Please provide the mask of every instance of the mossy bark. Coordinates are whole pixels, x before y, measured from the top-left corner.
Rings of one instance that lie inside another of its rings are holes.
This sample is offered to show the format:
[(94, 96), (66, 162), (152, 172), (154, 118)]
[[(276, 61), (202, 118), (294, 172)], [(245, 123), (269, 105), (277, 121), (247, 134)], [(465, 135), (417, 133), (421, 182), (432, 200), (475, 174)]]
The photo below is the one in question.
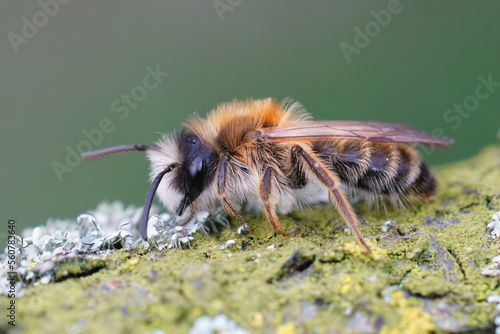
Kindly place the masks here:
[[(151, 332), (158, 327), (168, 333), (185, 333), (201, 315), (225, 314), (244, 328), (257, 333), (333, 333), (356, 332), (411, 333), (477, 331), (491, 332), (494, 326), (495, 305), (485, 301), (488, 296), (500, 293), (498, 277), (482, 276), (481, 272), (499, 252), (497, 240), (491, 238), (486, 227), (493, 213), (500, 210), (500, 147), (491, 147), (469, 160), (435, 168), (441, 189), (437, 201), (400, 211), (375, 212), (364, 206), (358, 206), (356, 210), (362, 217), (362, 229), (374, 253), (370, 255), (364, 254), (333, 208), (327, 205), (308, 211), (297, 212), (281, 217), (283, 224), (290, 229), (298, 222), (304, 231), (298, 235), (286, 238), (275, 235), (261, 214), (245, 218), (253, 230), (251, 235), (237, 234), (236, 227), (208, 236), (198, 232), (191, 249), (155, 251), (117, 251), (101, 258), (62, 264), (56, 274), (57, 282), (45, 285), (29, 287), (25, 296), (17, 300), (17, 331), (28, 333), (128, 333)], [(394, 220), (397, 226), (383, 233), (383, 223), (389, 219)], [(228, 239), (236, 240), (234, 245), (221, 249)], [(5, 330), (10, 327), (5, 320), (0, 326)]]

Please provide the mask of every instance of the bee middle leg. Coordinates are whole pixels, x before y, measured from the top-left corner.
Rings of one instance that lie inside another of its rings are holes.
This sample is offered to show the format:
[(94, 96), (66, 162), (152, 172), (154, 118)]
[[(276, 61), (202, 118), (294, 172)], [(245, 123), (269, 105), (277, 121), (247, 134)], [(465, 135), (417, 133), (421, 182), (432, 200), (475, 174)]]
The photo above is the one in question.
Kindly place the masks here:
[(372, 252), (364, 240), (361, 232), (359, 228), (359, 222), (350, 204), (344, 194), (338, 187), (340, 180), (336, 173), (329, 169), (313, 151), (300, 145), (295, 145), (293, 148), (293, 154), (297, 154), (301, 159), (305, 167), (311, 170), (324, 185), (328, 187), (329, 193), (329, 199), (333, 199), (336, 208), (361, 245), (363, 245), (369, 253)]
[(275, 231), (280, 234), (285, 236), (289, 236), (297, 233), (301, 231), (301, 228), (298, 226), (290, 232), (283, 231), (282, 227), (279, 221), (276, 211), (276, 200), (273, 194), (273, 180), (276, 185), (278, 182), (275, 177), (277, 173), (275, 169), (269, 166), (265, 171), (264, 175), (261, 181), (259, 189), (259, 193), (263, 206), (263, 210), (266, 217), (271, 224)]

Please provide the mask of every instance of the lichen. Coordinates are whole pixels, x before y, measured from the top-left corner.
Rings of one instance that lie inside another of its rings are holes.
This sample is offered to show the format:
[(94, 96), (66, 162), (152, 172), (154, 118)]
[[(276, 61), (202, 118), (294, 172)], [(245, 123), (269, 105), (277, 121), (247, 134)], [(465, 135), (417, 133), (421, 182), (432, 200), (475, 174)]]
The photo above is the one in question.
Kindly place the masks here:
[[(490, 147), (471, 160), (434, 168), (442, 189), (436, 201), (399, 211), (376, 212), (362, 204), (355, 208), (362, 218), (362, 230), (373, 252), (366, 255), (330, 205), (322, 205), (308, 211), (300, 211), (280, 216), (285, 228), (292, 229), (297, 222), (304, 230), (298, 235), (285, 238), (274, 233), (262, 214), (246, 216), (246, 220), (254, 232), (248, 235), (237, 233), (237, 223), (228, 229), (207, 235), (198, 231), (188, 247), (181, 249), (148, 249), (140, 247), (95, 254), (91, 264), (76, 261), (58, 265), (54, 274), (61, 279), (48, 285), (28, 286), (25, 295), (18, 300), (18, 331), (29, 333), (105, 333), (118, 332), (129, 333), (163, 331), (167, 333), (186, 333), (203, 316), (215, 317), (224, 315), (240, 328), (256, 333), (356, 332), (413, 333), (476, 331), (490, 331), (494, 328), (495, 306), (500, 291), (498, 277), (481, 274), (499, 253), (499, 241), (487, 232), (493, 214), (500, 210), (500, 147)], [(4, 320), (0, 320), (0, 331), (10, 327)], [(7, 297), (1, 296), (0, 300), (5, 304)], [(393, 221), (388, 228), (387, 220)]]
[(390, 305), (395, 307), (396, 317), (399, 321), (397, 325), (392, 327), (390, 323), (385, 324), (381, 329), (380, 334), (396, 334), (400, 333), (415, 334), (423, 334), (433, 332), (436, 328), (432, 321), (432, 317), (427, 313), (423, 311), (421, 307), (410, 305), (412, 304), (404, 295), (402, 291), (397, 290), (392, 292), (391, 297)]

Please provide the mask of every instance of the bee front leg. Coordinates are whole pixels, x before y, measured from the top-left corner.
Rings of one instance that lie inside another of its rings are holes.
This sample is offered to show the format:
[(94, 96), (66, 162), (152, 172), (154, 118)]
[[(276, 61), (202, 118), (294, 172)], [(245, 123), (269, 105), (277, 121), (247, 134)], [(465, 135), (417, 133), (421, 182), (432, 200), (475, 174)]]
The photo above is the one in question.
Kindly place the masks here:
[(293, 148), (293, 153), (298, 155), (303, 162), (304, 166), (312, 171), (316, 176), (329, 190), (329, 199), (333, 199), (337, 210), (343, 218), (361, 245), (363, 245), (369, 253), (372, 252), (364, 240), (361, 232), (359, 228), (359, 222), (350, 204), (344, 194), (338, 187), (340, 180), (336, 173), (329, 169), (313, 151), (300, 145), (295, 145)]
[(252, 231), (248, 226), (241, 216), (240, 214), (228, 198), (224, 196), (220, 196), (219, 198), (224, 209), (227, 213), (238, 220), (245, 234), (250, 234)]
[(228, 156), (223, 156), (221, 160), (218, 172), (217, 183), (217, 194), (222, 206), (227, 213), (231, 216), (237, 219), (241, 225), (243, 230), (246, 234), (250, 234), (251, 230), (245, 222), (238, 211), (234, 206), (228, 197), (226, 191), (226, 172), (227, 168)]
[(275, 231), (280, 234), (285, 236), (289, 236), (297, 233), (301, 231), (301, 228), (298, 226), (290, 232), (285, 232), (283, 230), (276, 213), (276, 206), (275, 199), (273, 196), (273, 180), (275, 184), (274, 186), (275, 188), (278, 181), (275, 176), (277, 173), (272, 167), (268, 167), (265, 172), (259, 187), (259, 193), (263, 206), (263, 210), (266, 217), (271, 224)]

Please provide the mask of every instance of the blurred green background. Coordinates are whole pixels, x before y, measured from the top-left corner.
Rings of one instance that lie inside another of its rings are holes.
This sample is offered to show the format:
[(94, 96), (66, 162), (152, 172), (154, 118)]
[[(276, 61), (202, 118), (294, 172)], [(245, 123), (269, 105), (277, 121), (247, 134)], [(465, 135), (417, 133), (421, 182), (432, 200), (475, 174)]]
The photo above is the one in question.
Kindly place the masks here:
[[(218, 103), (236, 98), (290, 97), (301, 102), (319, 120), (365, 120), (407, 123), (430, 132), (437, 128), (457, 141), (451, 150), (436, 152), (425, 158), (433, 165), (459, 160), (475, 155), (481, 148), (496, 141), (500, 123), (500, 87), (496, 87), (472, 112), (460, 116), (449, 109), (475, 94), (479, 75), (500, 83), (500, 1), (402, 1), (397, 5), (388, 1), (275, 1), (251, 0), (183, 1), (71, 1), (56, 8), (51, 1), (2, 1), (0, 12), (0, 134), (1, 138), (0, 189), (1, 235), (5, 238), (7, 219), (16, 219), (18, 230), (43, 223), (50, 217), (75, 217), (106, 199), (142, 205), (148, 188), (148, 164), (143, 153), (128, 154), (95, 161), (84, 161), (58, 179), (51, 165), (56, 161), (66, 165), (67, 146), (75, 149), (85, 137), (81, 131), (98, 128), (102, 119), (110, 118), (113, 128), (96, 148), (133, 143), (152, 143), (163, 132), (174, 128), (193, 112), (203, 114)], [(123, 94), (140, 93), (147, 66), (157, 67), (170, 74), (122, 119), (123, 112), (115, 113), (110, 105)], [(370, 41), (347, 59), (340, 46), (343, 42), (355, 47), (356, 26), (363, 31), (367, 24), (371, 31)], [(393, 5), (398, 11), (383, 28), (370, 13), (385, 10)], [(41, 26), (35, 32), (24, 26), (35, 23)]]

